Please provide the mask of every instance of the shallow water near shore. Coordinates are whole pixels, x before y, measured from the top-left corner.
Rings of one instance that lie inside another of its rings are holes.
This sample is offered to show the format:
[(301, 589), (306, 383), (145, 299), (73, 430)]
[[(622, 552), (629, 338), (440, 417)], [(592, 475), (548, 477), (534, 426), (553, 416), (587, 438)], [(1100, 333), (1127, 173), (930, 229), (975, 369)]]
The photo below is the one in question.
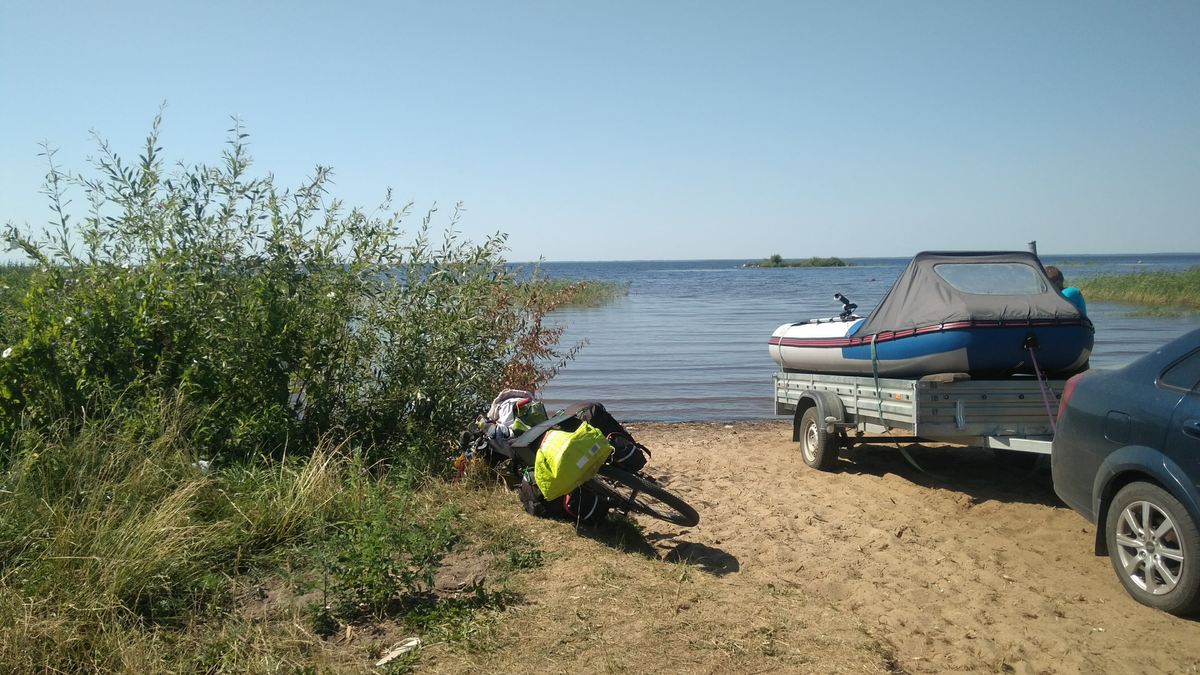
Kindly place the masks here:
[[(777, 367), (767, 354), (767, 339), (781, 323), (837, 315), (841, 305), (832, 298), (838, 291), (859, 305), (857, 312), (865, 317), (896, 280), (910, 258), (848, 258), (855, 266), (836, 268), (743, 268), (744, 260), (578, 262), (542, 263), (543, 272), (553, 277), (631, 282), (628, 296), (603, 307), (562, 309), (550, 321), (567, 326), (561, 342), (564, 347), (586, 338), (589, 344), (549, 383), (543, 393), (549, 407), (561, 407), (574, 400), (602, 401), (619, 419), (669, 421), (772, 419), (771, 376)], [(1177, 317), (1128, 317), (1135, 305), (1088, 300), (1089, 316), (1097, 327), (1092, 368), (1120, 367), (1174, 338), (1200, 326), (1200, 315)], [(1138, 255), (1041, 255), (1044, 264), (1060, 266), (1068, 281), (1093, 274), (1188, 268), (1200, 264), (1200, 254), (1142, 254)]]

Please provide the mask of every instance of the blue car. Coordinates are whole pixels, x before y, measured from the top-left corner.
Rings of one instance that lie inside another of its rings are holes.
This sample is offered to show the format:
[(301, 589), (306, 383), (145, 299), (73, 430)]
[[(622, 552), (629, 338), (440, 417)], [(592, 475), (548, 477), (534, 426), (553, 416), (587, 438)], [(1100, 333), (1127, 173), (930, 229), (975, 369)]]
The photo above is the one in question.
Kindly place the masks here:
[(1144, 604), (1174, 614), (1189, 614), (1200, 610), (1200, 456), (1200, 330), (1194, 330), (1119, 370), (1087, 372), (1068, 379), (1061, 398), (1058, 425), (1052, 448), (1052, 470), (1055, 491), (1063, 501), (1097, 526), (1095, 554), (1109, 556), (1119, 580), (1133, 597)]

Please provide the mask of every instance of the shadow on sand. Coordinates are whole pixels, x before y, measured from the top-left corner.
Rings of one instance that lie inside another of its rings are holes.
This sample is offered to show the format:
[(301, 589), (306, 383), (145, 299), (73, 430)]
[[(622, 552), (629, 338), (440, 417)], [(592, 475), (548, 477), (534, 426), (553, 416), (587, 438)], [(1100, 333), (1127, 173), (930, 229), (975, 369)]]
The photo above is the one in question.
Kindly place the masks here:
[(997, 453), (987, 449), (935, 444), (901, 443), (920, 468), (911, 465), (895, 444), (883, 439), (871, 439), (870, 443), (860, 443), (851, 448), (842, 448), (836, 470), (844, 473), (881, 476), (892, 474), (924, 487), (952, 490), (964, 493), (979, 501), (992, 500), (1007, 503), (1027, 503), (1066, 508), (1053, 490), (1049, 456), (1024, 453)]
[(649, 558), (675, 563), (683, 562), (715, 576), (722, 576), (740, 571), (740, 563), (736, 557), (718, 548), (686, 539), (689, 530), (678, 532), (652, 532), (647, 534), (639, 524), (628, 516), (613, 514), (599, 526), (578, 528), (578, 533), (615, 549)]

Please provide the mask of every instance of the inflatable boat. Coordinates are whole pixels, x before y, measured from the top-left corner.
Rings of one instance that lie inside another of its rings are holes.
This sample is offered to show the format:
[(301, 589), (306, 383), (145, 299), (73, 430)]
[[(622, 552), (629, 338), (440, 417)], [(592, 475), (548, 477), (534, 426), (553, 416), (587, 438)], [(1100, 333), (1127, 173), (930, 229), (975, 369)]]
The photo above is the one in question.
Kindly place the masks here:
[(865, 319), (852, 313), (856, 306), (838, 294), (844, 309), (839, 317), (784, 324), (769, 339), (770, 356), (785, 371), (912, 378), (941, 373), (963, 373), (982, 378), (1035, 373), (1035, 364), (1043, 374), (1060, 376), (1079, 371), (1087, 364), (1094, 341), (1093, 324), (1052, 286), (1036, 256), (1026, 252), (924, 252), (916, 255), (884, 298)]

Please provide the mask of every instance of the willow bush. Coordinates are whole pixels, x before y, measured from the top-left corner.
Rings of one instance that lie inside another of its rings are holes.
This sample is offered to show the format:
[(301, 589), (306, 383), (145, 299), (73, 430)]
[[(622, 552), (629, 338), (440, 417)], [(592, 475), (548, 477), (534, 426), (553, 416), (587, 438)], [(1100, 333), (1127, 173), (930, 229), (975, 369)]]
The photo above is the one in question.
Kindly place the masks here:
[[(297, 189), (276, 188), (272, 174), (252, 176), (245, 131), (236, 123), (217, 166), (180, 164), (168, 171), (159, 145), (160, 113), (136, 162), (128, 163), (101, 140), (89, 174), (71, 173), (56, 165), (52, 149), (45, 149), (50, 169), (44, 186), (56, 221), (39, 235), (8, 225), (8, 242), (26, 253), (32, 265), (24, 298), (7, 305), (0, 363), (0, 442), (10, 447), (21, 432), (119, 415), (130, 424), (151, 424), (160, 401), (180, 395), (199, 416), (189, 440), (211, 458), (231, 460), (284, 452), (308, 452), (326, 434), (351, 437), (354, 444), (426, 465), (442, 457), (447, 441), (504, 386), (540, 387), (554, 373), (560, 328), (544, 325), (545, 315), (572, 294), (572, 287), (537, 290), (545, 282), (533, 274), (534, 293), (524, 272), (505, 265), (503, 234), (477, 244), (457, 238), (458, 207), (438, 238), (431, 208), (410, 238), (401, 228), (413, 205), (392, 209), (389, 199), (371, 214), (329, 197), (330, 169), (321, 166)], [(86, 216), (72, 219), (69, 196), (82, 191), (87, 198)]]

